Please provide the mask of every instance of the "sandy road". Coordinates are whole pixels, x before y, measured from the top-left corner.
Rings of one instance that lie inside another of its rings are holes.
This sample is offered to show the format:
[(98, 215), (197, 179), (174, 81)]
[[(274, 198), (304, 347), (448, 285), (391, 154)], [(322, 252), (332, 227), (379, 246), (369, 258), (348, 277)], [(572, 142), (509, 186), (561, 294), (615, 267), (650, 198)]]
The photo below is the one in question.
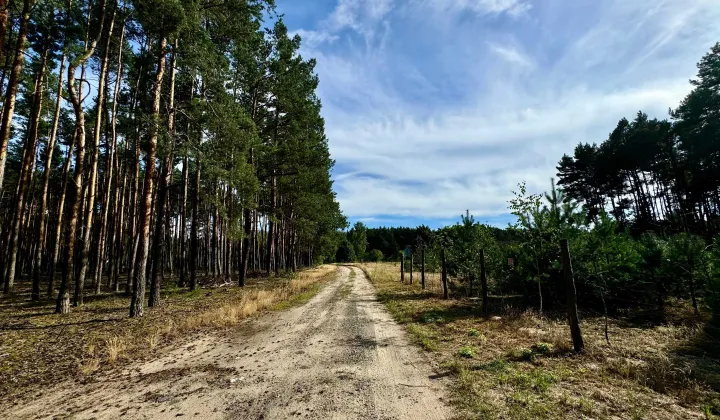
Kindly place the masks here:
[(403, 329), (395, 323), (375, 297), (374, 289), (360, 269), (340, 267), (338, 277), (305, 305), (280, 312), (273, 312), (248, 322), (238, 328), (202, 337), (167, 353), (154, 361), (132, 365), (125, 371), (89, 384), (58, 387), (32, 403), (0, 414), (0, 418), (117, 418), (140, 419), (197, 418), (258, 419), (312, 418), (325, 419), (441, 419), (450, 417), (450, 411), (444, 403), (442, 384), (433, 375), (426, 357), (410, 344)]

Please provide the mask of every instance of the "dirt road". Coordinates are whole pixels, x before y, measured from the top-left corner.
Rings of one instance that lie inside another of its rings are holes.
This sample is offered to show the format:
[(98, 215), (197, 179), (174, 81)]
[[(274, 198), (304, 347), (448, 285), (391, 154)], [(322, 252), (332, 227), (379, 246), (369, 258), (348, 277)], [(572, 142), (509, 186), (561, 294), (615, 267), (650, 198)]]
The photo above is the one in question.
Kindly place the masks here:
[(273, 312), (247, 322), (240, 327), (197, 339), (151, 362), (128, 366), (127, 370), (85, 385), (65, 384), (28, 405), (0, 414), (2, 418), (45, 418), (49, 417), (155, 419), (185, 418), (270, 419), (298, 418), (339, 419), (441, 419), (450, 417), (450, 411), (444, 403), (442, 383), (433, 377), (429, 362), (419, 350), (410, 344), (403, 329), (393, 321), (382, 305), (376, 301), (374, 290), (362, 271), (356, 268), (340, 267), (338, 277), (305, 305), (280, 312)]

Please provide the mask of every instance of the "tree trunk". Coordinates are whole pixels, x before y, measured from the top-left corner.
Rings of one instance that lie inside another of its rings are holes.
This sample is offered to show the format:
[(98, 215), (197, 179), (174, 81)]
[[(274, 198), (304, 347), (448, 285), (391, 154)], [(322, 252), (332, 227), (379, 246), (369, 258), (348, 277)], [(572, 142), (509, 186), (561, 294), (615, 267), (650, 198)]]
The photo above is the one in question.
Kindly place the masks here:
[(188, 283), (186, 278), (187, 272), (187, 209), (188, 189), (189, 159), (186, 151), (183, 160), (182, 179), (183, 177), (182, 198), (182, 202), (180, 220), (180, 259), (179, 264), (180, 271), (178, 281), (178, 287), (184, 287)]
[[(108, 230), (108, 218), (111, 201), (111, 193), (114, 167), (118, 160), (116, 152), (117, 146), (117, 107), (123, 76), (123, 50), (122, 46), (124, 42), (125, 30), (125, 23), (123, 20), (119, 42), (120, 47), (118, 53), (116, 77), (113, 93), (113, 102), (110, 121), (111, 141), (106, 138), (106, 142), (111, 144), (106, 166), (106, 181), (103, 202), (103, 210), (100, 225), (101, 227), (99, 249), (103, 251), (106, 240), (109, 239)], [(96, 294), (100, 292), (102, 275), (103, 260), (99, 257), (96, 267)], [(108, 53), (110, 49), (112, 29), (112, 24), (108, 34), (108, 41), (106, 45), (106, 55), (104, 59), (106, 65)], [(113, 200), (116, 204), (118, 200), (118, 183), (119, 171), (115, 175), (116, 194)], [(112, 249), (115, 241), (110, 241), (110, 248), (108, 255), (109, 264), (112, 265), (113, 255)], [(108, 282), (111, 283), (112, 273), (112, 268), (108, 273)], [(113, 227), (113, 235), (115, 234)]]
[(425, 290), (426, 286), (425, 279), (425, 249), (424, 245), (421, 249), (421, 282), (422, 290)]
[[(0, 0), (0, 57), (3, 57), (5, 54), (5, 48), (6, 36), (8, 28), (7, 22), (8, 24), (9, 9), (8, 0)], [(4, 79), (4, 73), (3, 75), (3, 80), (0, 80), (0, 94), (2, 94), (1, 90)]]
[[(42, 60), (40, 69), (35, 79), (33, 98), (32, 102), (33, 106), (29, 123), (30, 123), (25, 146), (25, 151), (15, 202), (16, 206), (11, 227), (8, 245), (8, 263), (4, 286), (4, 293), (7, 294), (13, 289), (16, 269), (18, 252), (19, 246), (18, 242), (23, 220), (24, 206), (25, 197), (30, 181), (34, 166), (37, 146), (38, 128), (40, 120), (43, 97), (43, 80), (47, 62), (48, 50), (46, 49), (42, 54)], [(36, 289), (33, 284), (33, 293), (36, 293), (39, 300), (39, 282)]]
[(197, 274), (197, 265), (200, 254), (198, 251), (199, 242), (198, 244), (199, 214), (201, 168), (201, 164), (199, 159), (196, 160), (195, 185), (195, 192), (193, 196), (192, 209), (192, 217), (190, 237), (190, 251), (189, 256), (190, 278), (190, 289), (194, 290), (198, 287)]
[(441, 254), (442, 266), (442, 275), (441, 273), (443, 288), (443, 296), (444, 300), (449, 298), (448, 287), (448, 278), (447, 267), (446, 254), (444, 249), (443, 249)]
[[(63, 75), (65, 68), (66, 56), (64, 52), (62, 55), (58, 76), (57, 96), (51, 131), (47, 146), (45, 165), (43, 179), (43, 186), (37, 236), (40, 240), (35, 258), (35, 264), (33, 276), (33, 285), (32, 300), (39, 300), (40, 296), (40, 279), (41, 263), (46, 246), (46, 241), (42, 239), (46, 234), (49, 183), (52, 170), (52, 160), (57, 136), (57, 132), (61, 108)], [(49, 277), (49, 286), (48, 295), (51, 296), (54, 272), (51, 270)], [(54, 270), (54, 261), (50, 262), (49, 267)], [(71, 155), (71, 150), (68, 155), (68, 161)], [(59, 214), (57, 219), (61, 220), (61, 215)]]
[(165, 66), (166, 40), (163, 36), (160, 40), (156, 75), (153, 88), (152, 121), (147, 147), (144, 189), (138, 232), (140, 236), (137, 263), (134, 280), (133, 291), (130, 309), (130, 317), (142, 317), (144, 313), (144, 303), (147, 263), (149, 247), (149, 237), (155, 170), (155, 162), (158, 133), (161, 92)]
[[(98, 77), (95, 124), (93, 134), (93, 153), (90, 160), (90, 176), (87, 188), (87, 200), (85, 212), (84, 227), (82, 243), (80, 273), (76, 281), (76, 285), (74, 299), (74, 306), (81, 306), (84, 302), (84, 289), (85, 281), (89, 265), (89, 255), (92, 245), (90, 240), (93, 227), (93, 221), (95, 210), (95, 203), (97, 190), (98, 174), (98, 167), (103, 111), (102, 110), (103, 100), (105, 97), (105, 89), (108, 70), (109, 54), (112, 34), (114, 26), (116, 8), (115, 7), (108, 27), (107, 40)], [(98, 253), (102, 254), (102, 248), (100, 248)]]
[(568, 241), (563, 238), (560, 242), (563, 271), (563, 276), (565, 280), (565, 288), (567, 303), (567, 315), (575, 352), (581, 352), (584, 348), (584, 344), (578, 316), (576, 298), (576, 290), (575, 286), (571, 259), (568, 246)]
[[(30, 16), (30, 10), (34, 2), (33, 0), (24, 0), (17, 37), (15, 56), (6, 91), (0, 124), (0, 194), (3, 190), (4, 178), (7, 155), (7, 149), (11, 134), (12, 123), (16, 100), (17, 93), (20, 82), (24, 59), (25, 51), (25, 44)], [(5, 7), (5, 16), (8, 10)]]
[(482, 306), (483, 314), (487, 315), (489, 309), (488, 306), (488, 297), (487, 276), (486, 271), (485, 250), (481, 248), (480, 253), (480, 278), (481, 286), (482, 302)]
[[(244, 226), (243, 228), (244, 234), (242, 242), (242, 254), (240, 266), (239, 280), (238, 282), (240, 287), (244, 287), (247, 273), (248, 264), (251, 254), (251, 250), (252, 246), (251, 242), (252, 236), (252, 218), (251, 209), (246, 205), (243, 211), (243, 220)], [(250, 150), (249, 163), (251, 167), (254, 164), (253, 159), (253, 149)]]
[[(77, 68), (85, 63), (92, 56), (97, 42), (97, 38), (85, 49), (84, 54), (72, 61), (69, 66), (68, 73), (68, 91), (76, 117), (75, 126), (76, 146), (76, 161), (73, 182), (75, 186), (75, 191), (65, 241), (66, 246), (65, 261), (60, 288), (56, 304), (56, 313), (65, 314), (69, 312), (70, 304), (69, 286), (70, 278), (74, 273), (75, 247), (77, 236), (77, 228), (82, 196), (83, 163), (85, 158), (85, 141), (86, 137), (84, 112), (80, 96), (75, 88), (75, 73)], [(105, 11), (105, 0), (100, 0), (99, 11), (101, 17), (99, 33), (102, 33)]]
[(166, 244), (165, 220), (168, 216), (169, 212), (168, 202), (171, 178), (173, 170), (173, 155), (175, 127), (175, 119), (174, 100), (175, 88), (176, 66), (178, 42), (176, 38), (174, 43), (171, 63), (170, 84), (170, 89), (167, 106), (169, 110), (167, 126), (168, 132), (170, 136), (163, 164), (163, 171), (160, 180), (160, 186), (158, 190), (158, 211), (156, 216), (155, 237), (153, 244), (153, 260), (154, 262), (152, 274), (150, 295), (148, 305), (150, 307), (158, 306), (160, 299), (160, 290), (161, 284), (163, 255), (165, 250)]

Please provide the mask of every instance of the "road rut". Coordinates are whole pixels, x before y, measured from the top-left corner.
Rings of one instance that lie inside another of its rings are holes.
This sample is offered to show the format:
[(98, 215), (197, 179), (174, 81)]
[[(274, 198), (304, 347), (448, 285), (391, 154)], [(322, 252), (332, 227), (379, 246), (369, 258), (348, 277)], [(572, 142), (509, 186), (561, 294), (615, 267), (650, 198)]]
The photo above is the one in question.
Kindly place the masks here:
[(184, 418), (221, 419), (274, 419), (297, 418), (346, 419), (442, 419), (450, 417), (451, 412), (445, 403), (442, 379), (435, 379), (428, 358), (409, 343), (407, 335), (376, 299), (374, 288), (360, 269), (353, 267), (340, 267), (336, 278), (305, 305), (282, 311), (269, 313), (245, 323), (241, 327), (203, 336), (152, 361), (129, 366), (124, 372), (104, 377), (90, 384), (58, 387), (25, 407), (15, 407), (8, 418), (46, 418), (50, 417), (156, 419)]

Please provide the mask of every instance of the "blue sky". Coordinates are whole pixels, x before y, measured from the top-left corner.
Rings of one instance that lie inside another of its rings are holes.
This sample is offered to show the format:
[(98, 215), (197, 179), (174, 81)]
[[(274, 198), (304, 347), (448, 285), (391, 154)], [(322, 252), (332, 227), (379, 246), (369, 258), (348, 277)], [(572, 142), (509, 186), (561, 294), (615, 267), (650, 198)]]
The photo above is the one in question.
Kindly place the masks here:
[(302, 55), (317, 58), (324, 118), (332, 156), (336, 160), (335, 187), (343, 212), (353, 221), (360, 220), (371, 226), (428, 224), (434, 227), (457, 222), (467, 208), (481, 221), (504, 226), (510, 219), (506, 203), (518, 182), (525, 181), (531, 193), (547, 190), (559, 159), (579, 142), (602, 142), (621, 117), (631, 118), (639, 109), (662, 119), (690, 91), (689, 79), (695, 76), (696, 62), (720, 37), (720, 0), (276, 0), (290, 30), (303, 37)]

